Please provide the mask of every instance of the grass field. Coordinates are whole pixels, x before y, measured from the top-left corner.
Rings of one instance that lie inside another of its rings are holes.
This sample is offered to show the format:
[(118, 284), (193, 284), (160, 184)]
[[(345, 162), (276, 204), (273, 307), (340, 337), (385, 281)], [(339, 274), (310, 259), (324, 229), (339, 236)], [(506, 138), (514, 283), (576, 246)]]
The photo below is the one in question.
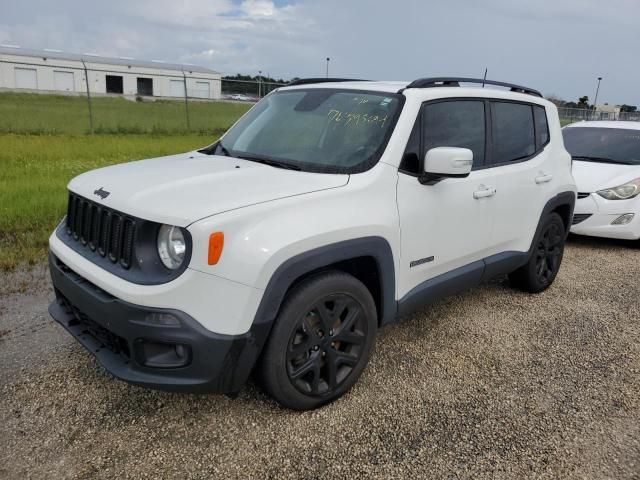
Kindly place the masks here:
[(88, 122), (86, 102), (82, 98), (26, 94), (0, 93), (0, 270), (11, 269), (23, 263), (35, 264), (46, 259), (47, 237), (64, 214), (67, 200), (66, 187), (69, 180), (80, 173), (99, 167), (133, 160), (184, 152), (210, 144), (247, 109), (248, 105), (228, 103), (194, 103), (191, 107), (193, 132), (184, 132), (184, 105), (177, 102), (139, 103), (116, 98), (95, 98), (97, 124), (102, 134), (87, 135)]
[[(248, 109), (249, 104), (226, 102), (189, 102), (190, 130), (186, 129), (185, 104), (179, 101), (160, 100), (153, 102), (137, 102), (118, 97), (94, 97), (92, 101), (95, 134), (181, 134), (186, 133), (219, 134), (227, 130), (234, 121)], [(13, 93), (0, 93), (0, 133), (35, 134), (65, 134), (82, 135), (90, 132), (89, 116), (87, 101), (85, 97)]]

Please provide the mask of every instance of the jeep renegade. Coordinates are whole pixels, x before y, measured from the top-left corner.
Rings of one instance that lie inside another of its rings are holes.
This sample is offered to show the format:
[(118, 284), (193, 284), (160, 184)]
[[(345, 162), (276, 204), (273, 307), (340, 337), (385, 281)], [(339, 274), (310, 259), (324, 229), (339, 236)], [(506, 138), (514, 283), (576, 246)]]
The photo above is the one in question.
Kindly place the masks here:
[(408, 83), (322, 79), (300, 80), (267, 95), (213, 145), (190, 153), (106, 167), (83, 174), (69, 182), (68, 214), (50, 237), (50, 266), (56, 297), (49, 312), (115, 376), (135, 384), (164, 390), (238, 393), (252, 372), (264, 389), (285, 407), (310, 410), (342, 396), (357, 380), (371, 356), (377, 329), (440, 298), (507, 274), (513, 287), (539, 293), (551, 285), (559, 270), (576, 197), (570, 154), (565, 151), (557, 109), (535, 90), (507, 83), (459, 78), (427, 78)]

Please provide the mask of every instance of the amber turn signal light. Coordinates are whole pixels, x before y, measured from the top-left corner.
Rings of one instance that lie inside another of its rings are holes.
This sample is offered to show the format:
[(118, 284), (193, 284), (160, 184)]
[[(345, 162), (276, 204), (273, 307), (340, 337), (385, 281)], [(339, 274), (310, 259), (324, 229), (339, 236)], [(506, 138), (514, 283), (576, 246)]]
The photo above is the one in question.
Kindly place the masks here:
[(208, 265), (213, 265), (217, 264), (221, 256), (224, 244), (224, 232), (216, 232), (211, 234), (209, 238), (208, 261)]

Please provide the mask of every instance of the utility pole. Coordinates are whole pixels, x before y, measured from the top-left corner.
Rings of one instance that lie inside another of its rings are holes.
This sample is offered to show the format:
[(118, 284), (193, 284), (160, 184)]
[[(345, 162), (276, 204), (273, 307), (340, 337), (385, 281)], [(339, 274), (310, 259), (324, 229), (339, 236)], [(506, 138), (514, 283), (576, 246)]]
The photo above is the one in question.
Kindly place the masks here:
[(597, 80), (598, 80), (597, 87), (594, 100), (594, 110), (593, 117), (595, 118), (596, 111), (597, 107), (597, 101), (600, 85), (602, 78), (603, 77), (598, 77)]
[(260, 70), (257, 72), (259, 73), (258, 80), (258, 98), (259, 100), (262, 96), (262, 88), (261, 75), (262, 71)]
[(329, 67), (330, 57), (326, 57), (326, 78), (330, 77), (329, 76)]
[(182, 71), (183, 75), (184, 91), (185, 110), (186, 120), (187, 130), (190, 130), (190, 120), (188, 102), (187, 80), (185, 70), (184, 72), (184, 68)]
[(91, 134), (95, 133), (94, 132), (93, 120), (92, 109), (92, 105), (90, 93), (89, 83), (88, 76), (88, 72), (84, 59), (81, 59), (84, 68), (86, 88), (87, 94), (88, 106), (89, 110), (90, 130)]

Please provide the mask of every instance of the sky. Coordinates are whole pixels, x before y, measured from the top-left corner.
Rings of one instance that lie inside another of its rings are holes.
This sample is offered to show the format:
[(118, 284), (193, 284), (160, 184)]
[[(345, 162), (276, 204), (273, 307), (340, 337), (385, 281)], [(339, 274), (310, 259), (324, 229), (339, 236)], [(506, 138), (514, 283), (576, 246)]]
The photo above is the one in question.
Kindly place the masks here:
[(597, 103), (640, 105), (640, 0), (261, 0), (0, 0), (0, 44), (16, 44), (26, 48), (50, 48), (76, 53), (89, 53), (201, 65), (228, 74), (242, 73), (256, 75), (258, 71), (282, 78), (324, 76), (328, 56), (331, 76), (388, 80), (413, 80), (420, 77), (447, 76), (481, 77), (488, 68), (488, 78), (525, 85), (567, 100), (586, 95), (593, 101), (598, 77), (603, 77)]

